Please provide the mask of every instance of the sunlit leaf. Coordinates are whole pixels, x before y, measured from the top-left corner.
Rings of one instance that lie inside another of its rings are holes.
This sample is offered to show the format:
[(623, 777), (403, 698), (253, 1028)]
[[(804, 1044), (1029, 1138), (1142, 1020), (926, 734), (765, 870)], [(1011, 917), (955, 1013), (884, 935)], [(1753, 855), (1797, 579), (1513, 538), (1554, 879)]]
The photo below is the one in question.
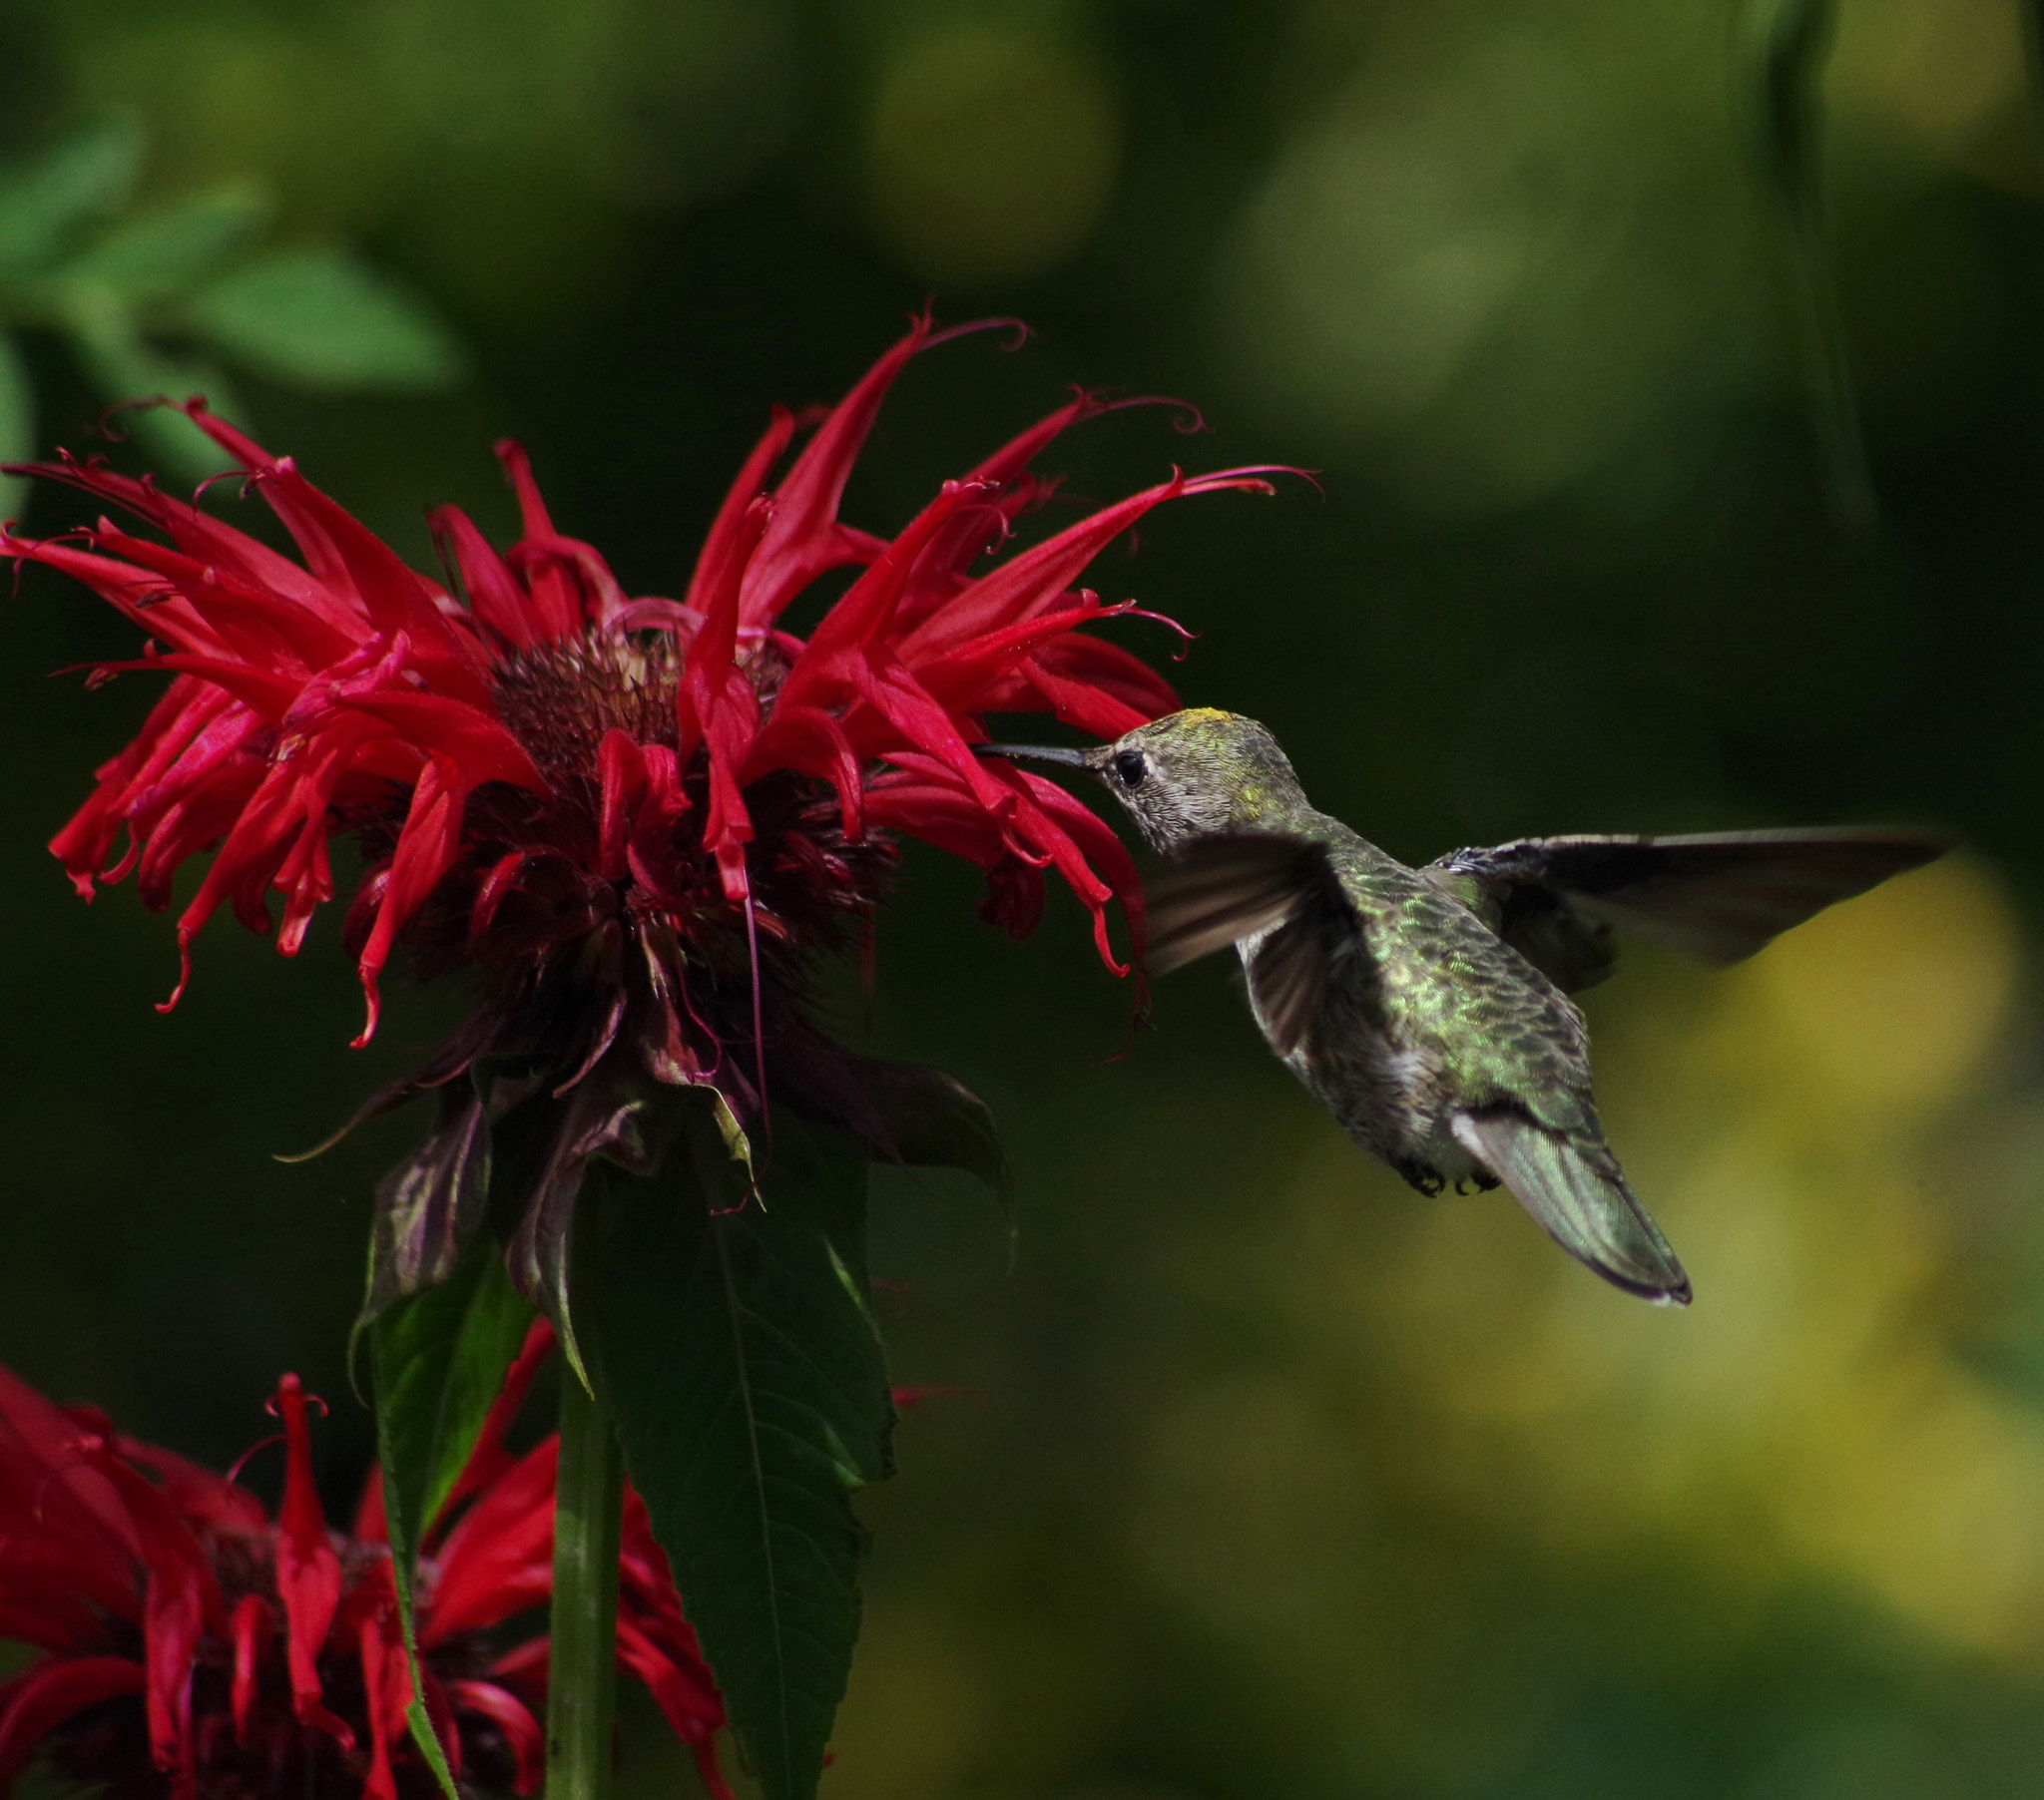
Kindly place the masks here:
[[(0, 330), (0, 464), (24, 462), (33, 456), (35, 449), (35, 399), (26, 363), (10, 334)], [(18, 517), (25, 505), (28, 483), (20, 478), (0, 475), (0, 521)]]
[[(533, 1312), (512, 1289), (494, 1244), (478, 1242), (449, 1281), (393, 1305), (368, 1328), (386, 1527), (414, 1692), (423, 1695), (414, 1630), (413, 1581), (419, 1543), (475, 1447), (477, 1437), (531, 1322)], [(408, 1713), (413, 1735), (450, 1800), (458, 1800), (456, 1787), (422, 1702), (415, 1701)]]
[(193, 327), (226, 354), (255, 371), (286, 383), (330, 391), (431, 389), (450, 385), (465, 373), (465, 354), (447, 329), (424, 304), (343, 250), (311, 248), (262, 255), (195, 292), (188, 312)]
[(180, 293), (215, 271), (226, 258), (247, 246), (269, 220), (271, 209), (259, 190), (247, 183), (232, 183), (190, 195), (120, 220), (64, 266), (64, 277), (102, 284), (129, 298), (151, 298)]
[(630, 1180), (606, 1170), (587, 1301), (593, 1374), (615, 1416), (629, 1471), (669, 1557), (683, 1601), (767, 1800), (806, 1800), (815, 1788), (860, 1623), (857, 1571), (864, 1540), (848, 1504), (854, 1490), (889, 1473), (892, 1409), (879, 1339), (866, 1302), (863, 1263), (865, 1153), (812, 1138), (792, 1117), (779, 1116), (757, 1197), (704, 1110), (661, 1180)]
[(78, 226), (118, 211), (132, 191), (140, 171), (143, 147), (140, 131), (126, 119), (104, 118), (92, 121), (41, 154), (0, 170), (0, 270), (36, 266), (55, 257)]

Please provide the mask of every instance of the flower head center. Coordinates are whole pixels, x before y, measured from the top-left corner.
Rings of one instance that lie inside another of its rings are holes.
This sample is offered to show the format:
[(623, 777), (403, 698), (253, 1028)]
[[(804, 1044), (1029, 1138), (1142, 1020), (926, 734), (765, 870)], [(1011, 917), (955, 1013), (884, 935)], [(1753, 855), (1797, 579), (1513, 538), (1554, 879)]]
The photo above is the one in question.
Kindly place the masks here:
[(493, 693), (502, 719), (550, 779), (596, 776), (599, 744), (611, 729), (622, 729), (639, 743), (678, 744), (677, 707), (681, 658), (671, 633), (660, 630), (625, 634), (597, 629), (580, 638), (533, 646), (510, 655), (492, 674)]

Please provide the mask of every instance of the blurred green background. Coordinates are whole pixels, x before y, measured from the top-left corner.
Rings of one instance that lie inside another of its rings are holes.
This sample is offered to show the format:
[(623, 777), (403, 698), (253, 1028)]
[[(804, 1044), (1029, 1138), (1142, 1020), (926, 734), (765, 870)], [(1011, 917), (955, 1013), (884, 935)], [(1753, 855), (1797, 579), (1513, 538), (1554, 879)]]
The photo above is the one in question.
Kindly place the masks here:
[[(1731, 0), (1103, 0), (966, 6), (953, 0), (15, 0), (0, 12), (0, 150), (26, 152), (110, 108), (148, 133), (147, 196), (239, 182), (269, 197), (278, 243), (353, 246), (452, 325), (473, 373), (437, 395), (333, 398), (236, 371), (246, 423), (419, 561), (425, 505), (453, 499), (508, 533), (490, 438), (524, 439), (563, 527), (602, 546), (632, 592), (670, 593), (768, 402), (833, 399), (930, 294), (946, 319), (1013, 311), (1039, 331), (1019, 354), (978, 338), (932, 351), (901, 382), (853, 486), (847, 516), (878, 531), (1078, 382), (1197, 400), (1211, 436), (1142, 410), (1090, 424), (1048, 460), (1101, 500), (1188, 466), (1271, 460), (1316, 467), (1326, 494), (1210, 498), (1161, 513), (1094, 578), (1198, 630), (1181, 690), (1269, 721), (1320, 803), (1412, 859), (1527, 832), (1933, 818), (1974, 845), (1714, 978), (1641, 951), (1590, 1005), (1612, 1136), (1697, 1281), (1687, 1315), (1630, 1303), (1557, 1254), (1503, 1194), (1425, 1202), (1353, 1150), (1266, 1054), (1219, 968), (1174, 977), (1126, 1057), (1128, 990), (1102, 975), (1071, 903), (1019, 947), (971, 918), (972, 872), (918, 852), (882, 928), (872, 1046), (954, 1069), (995, 1103), (1021, 1179), (1017, 1266), (989, 1203), (934, 1180), (890, 1185), (876, 1227), (900, 1378), (970, 1387), (904, 1422), (900, 1477), (862, 1503), (874, 1533), (866, 1635), (825, 1788), (841, 1800), (1534, 1800), (1604, 1796), (1930, 1800), (2044, 1793), (2044, 1066), (2034, 948), (2044, 920), (2035, 795), (2044, 764), (2044, 209), (2017, 0), (1842, 0), (1823, 140), (1836, 283), (1883, 522), (1855, 539), (1828, 519), (1753, 131), (1747, 21)], [(140, 679), (89, 695), (47, 672), (127, 650), (126, 630), (85, 594), (34, 571), (7, 605), (0, 734), (6, 1179), (0, 1361), (217, 1466), (264, 1432), (259, 1403), (288, 1366), (336, 1402), (320, 1443), (334, 1502), (361, 1480), (371, 1435), (342, 1370), (372, 1180), (417, 1127), (400, 1117), (304, 1166), (280, 1166), (434, 1039), (457, 997), (412, 997), (354, 1054), (358, 998), (327, 927), (296, 965), (223, 924), (175, 1016), (171, 932), (124, 888), (83, 909), (42, 847), (151, 697)], [(27, 331), (42, 442), (87, 448), (100, 394), (62, 337)], [(631, 1715), (630, 1795), (694, 1791), (643, 1707)], [(25, 524), (62, 530), (72, 502), (40, 494)]]

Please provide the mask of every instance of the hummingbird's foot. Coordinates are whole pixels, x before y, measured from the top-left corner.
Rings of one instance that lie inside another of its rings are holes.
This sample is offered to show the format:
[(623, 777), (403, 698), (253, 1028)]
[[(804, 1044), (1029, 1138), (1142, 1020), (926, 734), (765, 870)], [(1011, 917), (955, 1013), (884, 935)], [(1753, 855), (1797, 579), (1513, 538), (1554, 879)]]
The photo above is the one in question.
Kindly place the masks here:
[(1491, 1191), (1500, 1185), (1499, 1179), (1480, 1168), (1475, 1168), (1455, 1182), (1454, 1190), (1459, 1196)]
[(1402, 1159), (1392, 1165), (1409, 1185), (1429, 1198), (1439, 1195), (1445, 1186), (1444, 1176), (1432, 1166), (1414, 1159)]

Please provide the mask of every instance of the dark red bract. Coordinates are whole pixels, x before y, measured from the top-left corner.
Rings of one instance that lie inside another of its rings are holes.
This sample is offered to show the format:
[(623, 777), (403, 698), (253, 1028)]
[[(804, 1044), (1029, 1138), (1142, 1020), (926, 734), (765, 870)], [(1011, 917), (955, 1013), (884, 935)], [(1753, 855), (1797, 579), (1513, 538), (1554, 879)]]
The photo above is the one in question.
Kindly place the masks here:
[[(36, 1646), (38, 1658), (0, 1688), (0, 1791), (39, 1753), (60, 1773), (122, 1800), (264, 1800), (283, 1792), (313, 1800), (426, 1800), (438, 1790), (406, 1731), (412, 1685), (402, 1645), (375, 1474), (347, 1533), (328, 1531), (312, 1485), (306, 1395), (287, 1374), (272, 1405), (282, 1422), (287, 1476), (275, 1520), (249, 1491), (166, 1451), (117, 1436), (101, 1414), (57, 1407), (0, 1368), (0, 1635)], [(459, 1774), (481, 1788), (535, 1793), (542, 1769), (547, 1643), (535, 1620), (550, 1595), (556, 1439), (514, 1457), (502, 1438), (553, 1338), (544, 1322), (536, 1326), (420, 1561), (417, 1621), (427, 1703)], [(645, 1682), (678, 1735), (694, 1750), (710, 1792), (730, 1800), (713, 1745), (725, 1713), (636, 1495), (627, 1494), (620, 1570), (619, 1666)]]

